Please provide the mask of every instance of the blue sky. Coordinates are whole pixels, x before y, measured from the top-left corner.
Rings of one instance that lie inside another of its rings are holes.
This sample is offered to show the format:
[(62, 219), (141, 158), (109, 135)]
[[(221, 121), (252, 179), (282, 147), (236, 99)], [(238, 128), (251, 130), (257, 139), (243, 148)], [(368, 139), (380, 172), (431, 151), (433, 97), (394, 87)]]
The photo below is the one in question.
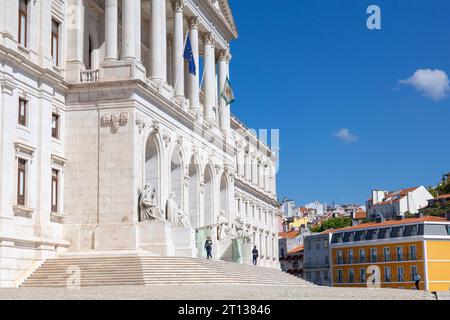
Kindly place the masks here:
[[(369, 197), (372, 187), (391, 190), (410, 186), (436, 184), (444, 171), (450, 171), (450, 97), (446, 75), (450, 74), (450, 1), (444, 0), (313, 0), (289, 0), (282, 4), (272, 0), (230, 0), (240, 36), (232, 45), (231, 79), (237, 100), (231, 110), (251, 128), (280, 129), (280, 169), (278, 175), (278, 193), (280, 198), (286, 196), (301, 204), (316, 200), (331, 203), (355, 202), (362, 203)], [(382, 11), (382, 30), (367, 30), (367, 6), (377, 4)]]

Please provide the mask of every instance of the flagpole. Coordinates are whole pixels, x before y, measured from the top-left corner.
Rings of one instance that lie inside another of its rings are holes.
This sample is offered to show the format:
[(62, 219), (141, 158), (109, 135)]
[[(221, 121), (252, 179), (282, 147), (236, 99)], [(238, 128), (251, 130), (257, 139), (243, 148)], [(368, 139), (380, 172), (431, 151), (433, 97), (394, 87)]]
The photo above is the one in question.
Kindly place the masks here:
[[(182, 55), (183, 59), (181, 60), (181, 64), (185, 63), (184, 62), (184, 52), (186, 49), (187, 40), (189, 33), (189, 31), (187, 31), (186, 34), (183, 46), (183, 51)], [(175, 80), (174, 87), (173, 87), (175, 92), (178, 84), (179, 78), (181, 73), (178, 71)], [(178, 64), (178, 67), (180, 67), (180, 64)], [(177, 68), (177, 70), (180, 70), (180, 68)], [(183, 67), (182, 65), (181, 67)]]

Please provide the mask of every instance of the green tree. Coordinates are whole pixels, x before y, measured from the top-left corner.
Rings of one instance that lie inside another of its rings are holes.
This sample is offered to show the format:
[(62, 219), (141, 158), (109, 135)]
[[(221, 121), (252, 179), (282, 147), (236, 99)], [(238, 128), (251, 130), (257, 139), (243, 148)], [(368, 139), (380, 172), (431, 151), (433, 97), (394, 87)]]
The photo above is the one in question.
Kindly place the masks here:
[(331, 229), (339, 229), (351, 226), (352, 224), (352, 219), (348, 217), (335, 217), (337, 218), (333, 218), (326, 220), (316, 227), (311, 229), (314, 232), (322, 232)]

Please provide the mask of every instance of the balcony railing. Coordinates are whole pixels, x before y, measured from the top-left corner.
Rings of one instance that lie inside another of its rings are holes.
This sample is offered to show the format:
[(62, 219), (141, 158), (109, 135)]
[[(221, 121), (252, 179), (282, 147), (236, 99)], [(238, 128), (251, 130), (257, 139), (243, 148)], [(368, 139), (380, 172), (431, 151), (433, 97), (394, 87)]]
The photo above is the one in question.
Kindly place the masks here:
[(422, 259), (415, 254), (410, 254), (406, 256), (402, 254), (397, 254), (393, 255), (372, 256), (366, 257), (358, 257), (356, 256), (348, 258), (349, 257), (342, 257), (335, 259), (335, 265), (354, 264), (361, 264), (374, 263), (391, 262), (414, 261)]
[(94, 83), (99, 81), (99, 70), (86, 70), (80, 72), (80, 79), (81, 83)]

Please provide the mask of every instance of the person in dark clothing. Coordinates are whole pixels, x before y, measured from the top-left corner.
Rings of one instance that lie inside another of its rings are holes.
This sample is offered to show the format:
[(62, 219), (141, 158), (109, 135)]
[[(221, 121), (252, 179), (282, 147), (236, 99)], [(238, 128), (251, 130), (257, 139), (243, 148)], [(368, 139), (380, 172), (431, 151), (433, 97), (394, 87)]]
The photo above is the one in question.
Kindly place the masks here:
[(205, 247), (207, 254), (207, 259), (212, 259), (212, 247), (213, 243), (211, 239), (211, 237), (208, 237), (205, 243)]
[(254, 246), (254, 249), (252, 251), (253, 261), (253, 265), (256, 266), (257, 266), (257, 262), (259, 255), (259, 253), (256, 246)]
[(422, 279), (419, 274), (420, 273), (416, 273), (415, 277), (414, 275), (415, 286), (417, 290), (420, 290), (420, 282)]

